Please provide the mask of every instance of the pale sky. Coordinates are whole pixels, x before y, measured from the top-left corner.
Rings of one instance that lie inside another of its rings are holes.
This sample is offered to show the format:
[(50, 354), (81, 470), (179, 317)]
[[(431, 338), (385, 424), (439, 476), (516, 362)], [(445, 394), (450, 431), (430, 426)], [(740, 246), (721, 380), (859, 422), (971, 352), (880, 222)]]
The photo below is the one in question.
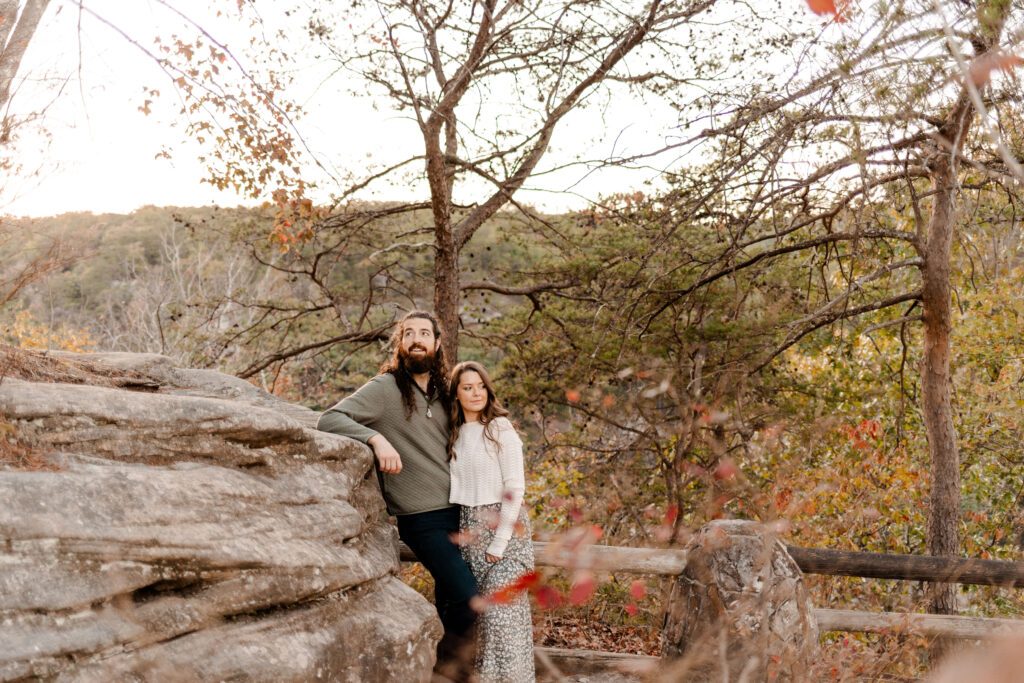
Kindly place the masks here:
[[(181, 130), (170, 126), (173, 99), (163, 98), (163, 107), (147, 118), (137, 109), (143, 102), (144, 85), (171, 92), (170, 83), (153, 61), (106, 26), (83, 13), (81, 32), (77, 31), (78, 9), (68, 2), (54, 0), (34, 38), (18, 75), (28, 79), (12, 102), (14, 111), (30, 111), (48, 99), (65, 78), (67, 82), (43, 121), (52, 138), (48, 142), (30, 134), (19, 147), (22, 160), (39, 159), (40, 175), (21, 183), (12, 202), (8, 194), (3, 212), (15, 215), (51, 215), (68, 211), (125, 212), (146, 204), (238, 204), (240, 199), (199, 183), (200, 168), (196, 160), (197, 149), (183, 144)], [(134, 34), (146, 47), (152, 48), (157, 23), (169, 24), (168, 12), (147, 0), (108, 0), (88, 5)], [(172, 161), (154, 159), (165, 145), (176, 152)]]
[[(186, 140), (177, 113), (179, 105), (168, 77), (143, 52), (112, 30), (66, 0), (53, 0), (18, 74), (27, 78), (11, 105), (14, 111), (32, 111), (64, 85), (43, 121), (51, 139), (26, 134), (18, 150), (27, 170), (39, 168), (38, 176), (8, 182), (0, 212), (12, 215), (43, 216), (72, 211), (127, 212), (144, 205), (252, 205), (256, 201), (200, 183), (199, 145)], [(415, 124), (378, 109), (369, 98), (354, 99), (339, 93), (344, 89), (334, 84), (317, 90), (300, 125), (305, 138), (320, 158), (336, 167), (359, 167), (402, 157), (423, 145)], [(563, 147), (595, 144), (582, 133), (605, 127), (614, 132), (595, 149), (598, 155), (646, 148), (659, 141), (675, 120), (672, 112), (626, 102), (605, 111), (605, 122), (587, 122), (583, 113), (563, 122), (555, 141)], [(584, 205), (579, 193), (590, 197), (637, 187), (652, 172), (607, 171), (578, 182), (586, 170), (579, 169), (535, 181), (545, 192), (522, 192), (516, 197), (551, 212)], [(154, 35), (195, 35), (182, 21), (154, 0), (87, 0), (85, 5), (119, 27), (148, 49), (154, 49)], [(180, 0), (174, 4), (206, 28), (213, 36), (230, 47), (248, 41), (247, 27), (238, 18), (233, 2), (212, 3), (226, 13), (218, 18), (206, 2)], [(298, 93), (299, 100), (313, 92), (327, 66), (310, 57), (299, 80), (308, 92)], [(146, 86), (163, 92), (146, 117), (139, 110)], [(172, 159), (155, 158), (164, 149), (172, 150)], [(374, 199), (401, 199), (377, 194)], [(559, 193), (571, 187), (576, 194)]]

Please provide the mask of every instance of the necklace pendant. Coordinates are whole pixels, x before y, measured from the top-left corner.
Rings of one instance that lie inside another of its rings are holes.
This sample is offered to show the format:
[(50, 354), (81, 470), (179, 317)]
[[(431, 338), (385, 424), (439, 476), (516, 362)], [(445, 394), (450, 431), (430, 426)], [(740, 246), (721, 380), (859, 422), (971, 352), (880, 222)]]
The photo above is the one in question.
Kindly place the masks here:
[(429, 405), (426, 411), (426, 415), (428, 418), (432, 418), (432, 413), (430, 408)]

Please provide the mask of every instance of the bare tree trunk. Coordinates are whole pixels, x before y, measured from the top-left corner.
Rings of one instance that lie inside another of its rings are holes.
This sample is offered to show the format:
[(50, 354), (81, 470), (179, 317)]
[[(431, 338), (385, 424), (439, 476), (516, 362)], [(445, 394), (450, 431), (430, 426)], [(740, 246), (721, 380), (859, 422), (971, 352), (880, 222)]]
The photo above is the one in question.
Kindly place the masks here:
[[(927, 533), (927, 547), (929, 554), (939, 556), (954, 556), (959, 553), (960, 481), (957, 437), (954, 428), (951, 401), (950, 354), (951, 315), (950, 252), (954, 220), (953, 194), (955, 178), (949, 155), (941, 154), (932, 177), (934, 192), (928, 227), (922, 296), (924, 315), (923, 352), (921, 368), (922, 410), (927, 435), (931, 470), (930, 508)], [(955, 586), (951, 584), (932, 584), (930, 591), (930, 611), (939, 614), (955, 614)]]
[[(952, 384), (950, 369), (952, 317), (950, 255), (955, 222), (955, 196), (957, 185), (957, 158), (974, 113), (965, 94), (960, 99), (940, 132), (941, 148), (931, 161), (930, 172), (933, 194), (927, 230), (922, 278), (923, 338), (921, 373), (922, 414), (927, 436), (931, 479), (929, 514), (926, 541), (928, 554), (935, 556), (958, 556), (960, 549), (959, 525), (960, 517), (960, 459), (952, 409)], [(937, 614), (956, 614), (957, 584), (931, 583), (929, 587), (929, 612)], [(933, 645), (930, 652), (933, 665), (946, 656), (955, 645), (953, 640), (939, 639)]]
[(28, 0), (15, 24), (15, 18), (19, 3), (15, 1), (0, 1), (0, 27), (0, 76), (0, 106), (5, 106), (10, 96), (12, 85), (22, 59), (33, 36), (40, 20), (50, 0)]
[(441, 147), (440, 139), (442, 119), (432, 116), (424, 131), (428, 182), (431, 190), (431, 201), (434, 225), (434, 312), (443, 331), (442, 344), (447, 361), (453, 365), (458, 359), (458, 301), (459, 293), (458, 252), (452, 227), (450, 174)]
[(445, 357), (451, 365), (458, 361), (458, 342), (459, 322), (458, 309), (460, 288), (457, 264), (458, 254), (449, 224), (447, 231), (437, 230), (435, 240), (434, 287), (434, 311), (443, 330), (442, 342)]

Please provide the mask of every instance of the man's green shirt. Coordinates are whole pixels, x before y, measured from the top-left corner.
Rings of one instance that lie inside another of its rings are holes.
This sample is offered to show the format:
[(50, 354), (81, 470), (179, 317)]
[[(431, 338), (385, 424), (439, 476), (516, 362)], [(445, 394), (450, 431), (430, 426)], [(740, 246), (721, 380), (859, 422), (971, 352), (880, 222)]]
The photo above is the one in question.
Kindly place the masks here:
[(366, 443), (377, 434), (384, 436), (394, 447), (401, 457), (402, 469), (398, 474), (379, 473), (382, 491), (389, 513), (399, 515), (430, 511), (449, 507), (450, 478), (447, 450), (449, 419), (439, 399), (429, 400), (414, 382), (415, 411), (407, 419), (401, 394), (393, 374), (385, 373), (373, 378), (354, 393), (323, 413), (318, 422), (318, 429), (352, 438)]

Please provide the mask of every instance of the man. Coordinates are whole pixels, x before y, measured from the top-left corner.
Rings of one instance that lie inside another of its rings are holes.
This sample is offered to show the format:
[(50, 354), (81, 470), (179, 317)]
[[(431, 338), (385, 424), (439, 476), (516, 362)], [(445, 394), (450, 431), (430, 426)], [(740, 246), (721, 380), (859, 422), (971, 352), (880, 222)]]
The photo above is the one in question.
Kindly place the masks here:
[(459, 507), (449, 503), (450, 479), (447, 450), (449, 434), (447, 369), (440, 343), (441, 330), (431, 313), (412, 310), (397, 323), (392, 337), (393, 355), (382, 365), (380, 373), (352, 394), (322, 414), (317, 428), (368, 443), (375, 453), (382, 492), (389, 512), (397, 517), (399, 537), (410, 547), (435, 580), (435, 605), (446, 632), (438, 648), (439, 663), (457, 656), (457, 651), (467, 643), (476, 616), (469, 602), (477, 593), (476, 581), (451, 537), (459, 530)]

